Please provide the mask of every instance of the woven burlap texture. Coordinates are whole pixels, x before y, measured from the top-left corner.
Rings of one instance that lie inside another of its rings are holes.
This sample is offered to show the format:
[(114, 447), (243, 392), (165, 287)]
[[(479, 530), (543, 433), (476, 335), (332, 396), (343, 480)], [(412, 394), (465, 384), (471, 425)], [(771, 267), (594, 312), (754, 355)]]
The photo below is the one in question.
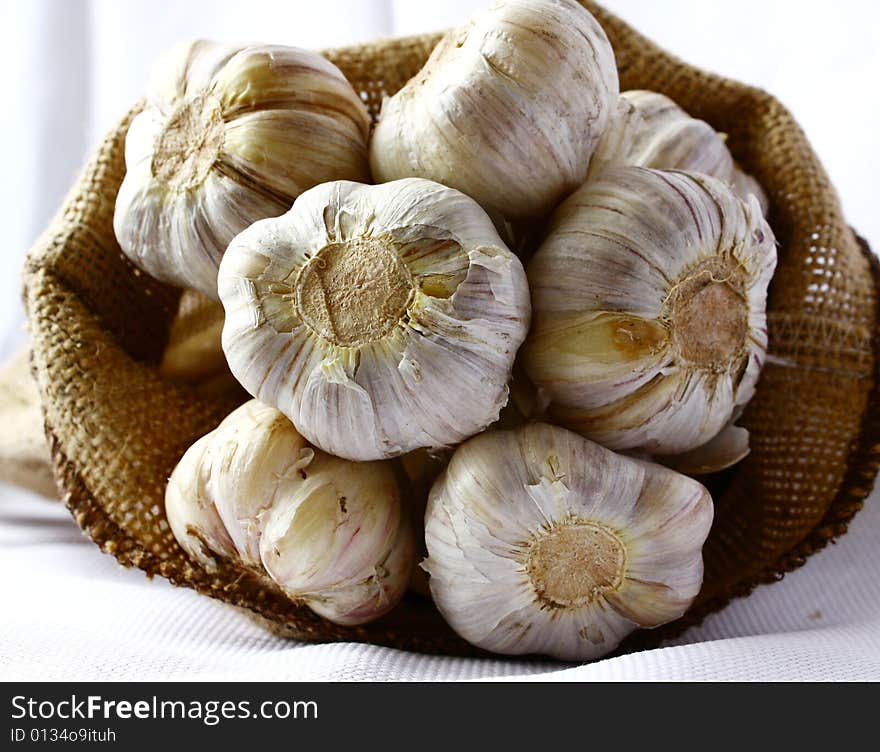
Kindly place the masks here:
[[(877, 294), (869, 255), (846, 225), (836, 193), (799, 126), (779, 102), (764, 92), (684, 65), (600, 7), (587, 3), (608, 33), (617, 56), (622, 89), (649, 88), (667, 95), (726, 135), (735, 158), (761, 181), (771, 198), (770, 220), (779, 242), (779, 266), (769, 296), (769, 357), (757, 393), (742, 419), (752, 436), (752, 453), (742, 464), (708, 481), (716, 503), (716, 518), (705, 552), (705, 584), (698, 600), (682, 620), (655, 631), (639, 633), (623, 645), (624, 651), (655, 645), (760, 584), (774, 580), (841, 533), (868, 493), (878, 465)], [(219, 423), (240, 398), (207, 395), (194, 387), (162, 377), (158, 368), (181, 294), (140, 273), (121, 255), (111, 227), (115, 196), (124, 173), (123, 150), (128, 117), (105, 140), (45, 234), (27, 258), (24, 292), (33, 339), (33, 359), (57, 481), (76, 520), (93, 540), (123, 563), (251, 610), (290, 635), (303, 639), (366, 641), (422, 651), (467, 654), (476, 652), (448, 630), (428, 600), (409, 595), (393, 613), (372, 625), (347, 629), (328, 623), (229, 565), (210, 575), (192, 564), (176, 545), (163, 514), (165, 480), (188, 445)], [(440, 35), (425, 35), (326, 52), (361, 94), (375, 118), (383, 96), (395, 93), (421, 67)]]

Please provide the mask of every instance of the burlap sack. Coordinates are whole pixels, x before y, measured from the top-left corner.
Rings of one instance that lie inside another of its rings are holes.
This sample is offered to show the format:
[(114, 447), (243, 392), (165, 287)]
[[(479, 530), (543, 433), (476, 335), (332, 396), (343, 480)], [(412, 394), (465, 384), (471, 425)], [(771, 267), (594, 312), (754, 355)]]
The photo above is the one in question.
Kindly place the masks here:
[[(624, 650), (656, 644), (759, 585), (776, 580), (842, 533), (870, 490), (880, 459), (880, 403), (877, 386), (877, 293), (869, 254), (846, 225), (836, 193), (798, 125), (780, 103), (766, 93), (684, 65), (598, 6), (587, 3), (606, 29), (617, 55), (622, 88), (650, 88), (671, 96), (686, 109), (727, 134), (734, 157), (765, 186), (772, 204), (770, 219), (780, 244), (779, 267), (770, 290), (769, 319), (770, 356), (755, 398), (743, 418), (752, 435), (752, 453), (745, 462), (711, 480), (717, 516), (705, 550), (706, 578), (699, 600), (682, 620), (657, 630), (638, 634), (623, 645)], [(302, 640), (365, 640), (414, 650), (464, 654), (476, 652), (451, 633), (428, 601), (411, 595), (392, 614), (371, 625), (354, 628), (335, 627), (229, 566), (211, 576), (193, 565), (177, 547), (163, 515), (165, 479), (189, 444), (215, 426), (234, 405), (235, 397), (206, 396), (193, 387), (161, 377), (158, 369), (180, 294), (137, 271), (122, 257), (111, 230), (114, 198), (123, 175), (123, 145), (128, 118), (107, 137), (45, 235), (27, 258), (26, 301), (33, 337), (33, 358), (57, 480), (74, 517), (92, 539), (121, 562), (255, 612)], [(376, 114), (383, 95), (393, 93), (422, 66), (438, 35), (386, 41), (328, 52)]]

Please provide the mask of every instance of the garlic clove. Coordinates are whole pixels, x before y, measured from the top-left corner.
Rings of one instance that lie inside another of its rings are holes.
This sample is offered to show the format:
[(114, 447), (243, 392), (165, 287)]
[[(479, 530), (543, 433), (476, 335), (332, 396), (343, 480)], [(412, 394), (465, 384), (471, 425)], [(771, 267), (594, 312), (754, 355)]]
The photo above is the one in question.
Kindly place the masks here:
[(145, 109), (134, 119), (126, 141), (126, 175), (116, 201), (114, 228), (123, 253), (143, 270), (164, 282), (195, 289), (217, 300), (216, 275), (220, 260), (231, 238), (258, 219), (284, 213), (299, 193), (323, 181), (345, 178), (368, 179), (367, 150), (369, 118), (363, 103), (339, 70), (320, 55), (295, 48), (260, 46), (238, 48), (201, 41), (181, 44), (160, 60), (150, 78)]
[(314, 451), (290, 425), (286, 418), (277, 411), (254, 400), (246, 403), (236, 411), (234, 420), (225, 420), (213, 433), (213, 444), (224, 448), (218, 459), (222, 464), (211, 470), (207, 492), (232, 540), (239, 558), (246, 566), (257, 567), (260, 562), (260, 541), (264, 524), (263, 516), (278, 504), (279, 495), (289, 493), (288, 485), (300, 483), (300, 471), (308, 467), (314, 456)]
[[(314, 174), (351, 174), (350, 154), (362, 146), (363, 137), (359, 128), (353, 128), (349, 134), (331, 127), (328, 116), (319, 113), (276, 110), (247, 112), (227, 124), (221, 167), (242, 180), (242, 182), (260, 186), (260, 190), (278, 196), (285, 211), (291, 202), (285, 197), (298, 195), (314, 184)], [(279, 162), (275, 156), (278, 152), (297, 155), (296, 160)]]
[(733, 181), (734, 163), (723, 137), (710, 124), (689, 115), (668, 97), (656, 92), (639, 90), (621, 92), (610, 123), (599, 142), (590, 165), (590, 177), (594, 178), (606, 169), (630, 165), (665, 170), (684, 170), (712, 176), (729, 183)]
[(750, 451), (748, 430), (742, 427), (730, 424), (707, 443), (690, 451), (663, 459), (664, 464), (680, 472), (692, 475), (698, 475), (716, 472), (729, 468), (744, 459)]
[(659, 93), (642, 90), (622, 92), (621, 97), (633, 104), (642, 117), (644, 128), (637, 132), (634, 147), (635, 164), (662, 169), (677, 169), (706, 174), (728, 183), (732, 180), (734, 164), (724, 138), (706, 122), (690, 116), (672, 100)]
[(171, 381), (186, 384), (208, 399), (221, 399), (231, 404), (236, 399), (239, 403), (244, 392), (229, 370), (221, 345), (223, 318), (223, 307), (193, 290), (187, 290), (181, 295), (177, 313), (171, 325), (166, 346), (158, 367), (159, 375)]
[(529, 351), (533, 378), (539, 382), (552, 381), (557, 383), (556, 393), (559, 401), (592, 409), (615, 402), (623, 390), (632, 391), (647, 388), (660, 374), (667, 373), (672, 361), (667, 349), (668, 331), (658, 321), (642, 317), (607, 312), (591, 313), (562, 317), (546, 326)]
[(590, 164), (590, 175), (593, 179), (605, 169), (630, 165), (661, 169), (672, 169), (704, 173), (729, 183), (733, 180), (734, 163), (723, 137), (706, 122), (691, 117), (672, 100), (659, 93), (641, 90), (621, 92), (610, 123), (599, 142)]
[[(375, 562), (375, 550), (389, 550), (398, 530), (401, 513), (400, 506), (382, 504), (381, 500), (390, 494), (396, 495), (398, 491), (393, 478), (383, 466), (366, 465), (359, 472), (354, 483), (344, 487), (336, 480), (350, 463), (328, 456), (315, 461), (315, 467), (301, 483), (297, 483), (296, 490), (274, 505), (266, 520), (262, 541), (264, 564), (269, 572), (290, 591), (307, 592), (325, 589), (340, 581), (359, 580), (372, 570)], [(348, 496), (364, 499), (360, 505), (349, 504)], [(316, 566), (315, 560), (326, 562), (324, 566)]]
[(590, 156), (607, 123), (620, 89), (612, 49), (604, 32), (593, 16), (574, 0), (502, 0), (441, 40), (420, 72), (395, 95), (385, 100), (370, 144), (372, 174), (379, 183), (407, 177), (425, 177), (457, 189), (476, 199), (486, 210), (512, 219), (545, 216), (563, 196), (584, 181)]
[(415, 544), (411, 531), (403, 524), (398, 531), (398, 536), (392, 545), (386, 559), (377, 562), (361, 580), (331, 589), (324, 590), (320, 595), (309, 600), (310, 607), (317, 613), (339, 624), (356, 625), (373, 620), (391, 610), (410, 586), (415, 568)]
[(206, 435), (190, 447), (179, 462), (166, 487), (165, 504), (166, 517), (173, 534), (186, 553), (210, 572), (215, 570), (217, 565), (216, 556), (229, 559), (237, 557), (236, 547), (213, 503), (206, 488), (210, 475), (204, 471), (209, 465), (210, 438)]
[(426, 518), (427, 561), (423, 563), (435, 602), (450, 625), (465, 639), (488, 650), (510, 654), (543, 653), (570, 660), (597, 658), (614, 649), (623, 637), (639, 627), (653, 627), (682, 616), (698, 592), (702, 578), (701, 548), (712, 523), (712, 500), (700, 483), (662, 467), (620, 456), (569, 431), (546, 424), (532, 424), (514, 431), (490, 431), (459, 446), (447, 469), (431, 490)]
[(392, 610), (399, 602), (406, 591), (415, 563), (415, 546), (411, 531), (401, 528), (398, 537), (384, 559), (377, 560), (371, 572), (362, 579), (345, 585), (339, 585), (307, 598), (306, 602), (313, 611), (335, 623), (347, 626), (363, 624), (375, 620)]
[(307, 478), (272, 507), (266, 518), (260, 548), (263, 564), (269, 574), (291, 597), (305, 599), (315, 611), (338, 623), (354, 624), (374, 618), (390, 609), (399, 599), (406, 588), (415, 552), (414, 539), (404, 519), (397, 485), (387, 465), (377, 463), (360, 465), (356, 474), (347, 471), (352, 463), (323, 454), (317, 457)]
[(609, 169), (574, 193), (553, 215), (546, 238), (529, 267), (535, 321), (522, 354), (527, 375), (550, 396), (550, 413), (556, 420), (616, 450), (637, 449), (660, 455), (684, 453), (710, 441), (752, 396), (766, 350), (766, 291), (776, 262), (775, 241), (755, 198), (744, 204), (721, 182), (695, 173), (669, 172), (628, 167)]
[(146, 163), (148, 168), (152, 157), (154, 144), (164, 128), (165, 119), (157, 109), (148, 109), (137, 114), (132, 120), (125, 139), (124, 156), (127, 170), (131, 170), (141, 167)]
[(392, 608), (402, 597), (414, 565), (416, 539), (402, 507), (394, 471), (388, 463), (350, 463), (311, 448), (281, 413), (252, 399), (231, 413), (215, 430), (201, 439), (188, 451), (173, 472), (166, 491), (166, 513), (174, 535), (188, 554), (209, 570), (216, 567), (217, 558), (226, 559), (278, 585), (293, 599), (307, 604), (318, 613), (339, 624), (354, 624), (374, 620)]
[(691, 535), (702, 536), (700, 543), (705, 540), (713, 520), (713, 506), (705, 488), (694, 480), (684, 483), (682, 474), (657, 472), (658, 465), (633, 459), (641, 465), (645, 472), (640, 496), (627, 527), (627, 576), (623, 588), (608, 597), (615, 607), (628, 618), (646, 626), (658, 626), (679, 617), (698, 594), (703, 576), (702, 557), (693, 555)]
[(598, 407), (571, 408), (559, 405), (551, 407), (550, 415), (579, 433), (614, 449), (619, 443), (633, 444), (627, 449), (636, 448), (660, 455), (675, 451), (675, 447), (699, 444), (705, 436), (715, 436), (729, 420), (725, 409), (706, 409), (715, 402), (723, 408), (733, 403), (728, 381), (671, 367), (644, 385), (629, 392), (627, 385), (620, 384), (617, 389), (626, 390), (626, 395)]
[(258, 110), (268, 111), (267, 105), (285, 112), (312, 113), (338, 123), (346, 131), (357, 134), (356, 142), (359, 147), (363, 146), (362, 136), (369, 130), (370, 120), (359, 97), (351, 97), (352, 87), (335, 65), (321, 55), (297, 48), (275, 45), (254, 45), (233, 56), (212, 74), (211, 85), (227, 117), (232, 120), (246, 113)]
[(213, 78), (226, 62), (241, 50), (241, 47), (216, 42), (204, 39), (191, 39), (181, 41), (159, 55), (149, 72), (146, 89), (149, 101), (153, 102), (162, 114), (169, 115), (181, 98), (190, 95), (196, 94), (210, 87)]
[(394, 456), (422, 447), (440, 448), (458, 443), (494, 422), (507, 399), (507, 384), (517, 349), (529, 326), (528, 286), (519, 260), (505, 247), (485, 213), (463, 194), (429, 181), (412, 179), (374, 186), (344, 182), (324, 184), (303, 194), (285, 216), (256, 223), (230, 243), (218, 279), (226, 315), (222, 343), (232, 372), (251, 393), (285, 413), (309, 441), (337, 456), (360, 461)]

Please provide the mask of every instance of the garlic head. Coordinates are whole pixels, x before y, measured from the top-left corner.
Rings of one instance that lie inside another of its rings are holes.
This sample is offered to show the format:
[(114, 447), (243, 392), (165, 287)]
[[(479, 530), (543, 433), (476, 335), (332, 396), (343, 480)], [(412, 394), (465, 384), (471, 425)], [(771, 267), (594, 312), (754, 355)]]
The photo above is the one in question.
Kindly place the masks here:
[(503, 244), (486, 213), (464, 194), (424, 179), (409, 179), (373, 186), (347, 182), (326, 183), (301, 194), (288, 214), (256, 223), (233, 239), (220, 267), (219, 290), (226, 314), (222, 343), (231, 371), (251, 394), (281, 410), (310, 442), (333, 455), (355, 460), (390, 458), (421, 447), (439, 448), (458, 443), (493, 423), (507, 399), (507, 385), (516, 352), (528, 329), (530, 313), (527, 282), (521, 263)]
[(468, 642), (494, 652), (510, 654), (545, 654), (567, 660), (597, 659), (615, 648), (623, 638), (636, 629), (655, 627), (681, 617), (699, 592), (703, 573), (701, 550), (711, 525), (714, 510), (709, 494), (698, 482), (661, 466), (620, 456), (563, 428), (537, 423), (512, 431), (489, 431), (459, 446), (448, 467), (431, 491), (426, 517), (427, 570), (435, 603), (450, 626)]
[(573, 194), (554, 214), (546, 237), (528, 268), (535, 322), (523, 350), (525, 370), (550, 401), (550, 417), (614, 450), (637, 449), (654, 454), (676, 454), (697, 448), (714, 438), (753, 394), (767, 348), (766, 293), (776, 262), (775, 239), (754, 198), (745, 204), (722, 183), (705, 175), (627, 167), (608, 170)]
[(402, 505), (395, 473), (387, 462), (355, 463), (329, 456), (311, 447), (280, 412), (253, 399), (232, 412), (214, 431), (201, 438), (189, 449), (173, 472), (166, 491), (166, 514), (173, 533), (186, 552), (208, 570), (216, 568), (218, 559), (226, 559), (276, 584), (290, 597), (333, 622), (346, 625), (370, 621), (389, 611), (402, 597), (415, 564), (415, 536)]
[(368, 178), (367, 141), (370, 120), (364, 104), (339, 70), (319, 54), (291, 47), (273, 46), (235, 47), (199, 40), (178, 45), (158, 61), (149, 80), (145, 109), (132, 120), (125, 142), (126, 174), (115, 202), (114, 231), (124, 254), (139, 268), (166, 283), (193, 288), (217, 300), (216, 279), (218, 264), (230, 240), (255, 220), (283, 213), (303, 190), (334, 178), (362, 180)]
[(371, 168), (377, 183), (407, 177), (425, 177), (460, 190), (478, 201), (488, 211), (512, 219), (543, 216), (586, 178), (590, 156), (610, 116), (620, 90), (612, 48), (597, 20), (575, 0), (502, 0), (443, 38), (421, 71), (393, 96), (385, 100), (370, 145)]

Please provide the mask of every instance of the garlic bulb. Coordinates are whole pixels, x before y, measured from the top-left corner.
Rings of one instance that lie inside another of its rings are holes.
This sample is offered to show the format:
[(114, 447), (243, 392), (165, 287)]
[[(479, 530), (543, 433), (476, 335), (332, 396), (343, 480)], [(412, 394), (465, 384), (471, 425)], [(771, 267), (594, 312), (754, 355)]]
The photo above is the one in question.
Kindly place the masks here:
[(443, 39), (420, 72), (395, 95), (385, 101), (369, 147), (373, 177), (380, 182), (412, 176), (428, 178), (460, 190), (477, 200), (487, 210), (513, 219), (544, 216), (568, 193), (584, 181), (591, 154), (614, 108), (619, 89), (613, 51), (599, 23), (576, 0), (501, 0)]
[(159, 60), (149, 82), (145, 109), (132, 120), (125, 143), (126, 174), (116, 200), (114, 231), (124, 254), (138, 267), (164, 282), (194, 289), (217, 300), (216, 277), (219, 262), (230, 240), (255, 220), (283, 213), (303, 190), (332, 179), (368, 179), (367, 142), (369, 118), (364, 105), (338, 68), (314, 52), (279, 46), (232, 47), (200, 40), (179, 45)]
[(232, 241), (220, 267), (219, 290), (226, 313), (222, 344), (232, 372), (251, 394), (281, 410), (310, 442), (332, 454), (356, 461), (396, 456), (420, 447), (438, 448), (458, 443), (493, 423), (507, 399), (507, 383), (517, 349), (527, 333), (530, 313), (527, 283), (520, 261), (503, 245), (485, 211), (463, 194), (427, 180), (410, 179), (374, 186), (345, 182), (323, 184), (301, 195), (287, 215), (255, 223)]
[(713, 507), (708, 493), (698, 482), (660, 466), (620, 456), (569, 431), (546, 424), (532, 424), (515, 431), (490, 431), (459, 446), (447, 470), (431, 490), (426, 517), (426, 540), (429, 556), (425, 564), (434, 601), (451, 627), (470, 643), (494, 652), (510, 654), (546, 654), (566, 660), (595, 659), (614, 649), (624, 637), (639, 627), (655, 627), (681, 617), (700, 590), (703, 572), (701, 549), (711, 526)]
[(727, 148), (725, 136), (718, 133), (706, 122), (692, 117), (669, 98), (659, 93), (643, 90), (633, 90), (621, 93), (610, 122), (596, 148), (590, 166), (590, 179), (595, 178), (601, 171), (610, 167), (631, 165), (658, 169), (681, 170), (706, 174), (727, 183), (745, 201), (750, 194), (755, 194), (765, 215), (768, 207), (766, 195), (757, 181), (739, 168)]
[(578, 190), (554, 213), (547, 236), (528, 267), (535, 321), (523, 351), (526, 372), (550, 399), (549, 414), (556, 420), (612, 449), (640, 449), (653, 454), (678, 454), (698, 447), (713, 439), (752, 395), (767, 350), (766, 293), (776, 262), (775, 240), (754, 198), (747, 205), (720, 182), (704, 175), (626, 167), (607, 171)]
[(399, 489), (392, 469), (388, 463), (351, 463), (312, 449), (280, 412), (253, 399), (231, 413), (215, 430), (198, 440), (185, 454), (173, 472), (166, 489), (166, 514), (173, 533), (186, 552), (208, 570), (216, 568), (217, 558), (230, 560), (274, 581), (286, 594), (333, 622), (346, 625), (371, 621), (391, 609), (403, 595), (415, 563), (415, 538), (401, 504)]

